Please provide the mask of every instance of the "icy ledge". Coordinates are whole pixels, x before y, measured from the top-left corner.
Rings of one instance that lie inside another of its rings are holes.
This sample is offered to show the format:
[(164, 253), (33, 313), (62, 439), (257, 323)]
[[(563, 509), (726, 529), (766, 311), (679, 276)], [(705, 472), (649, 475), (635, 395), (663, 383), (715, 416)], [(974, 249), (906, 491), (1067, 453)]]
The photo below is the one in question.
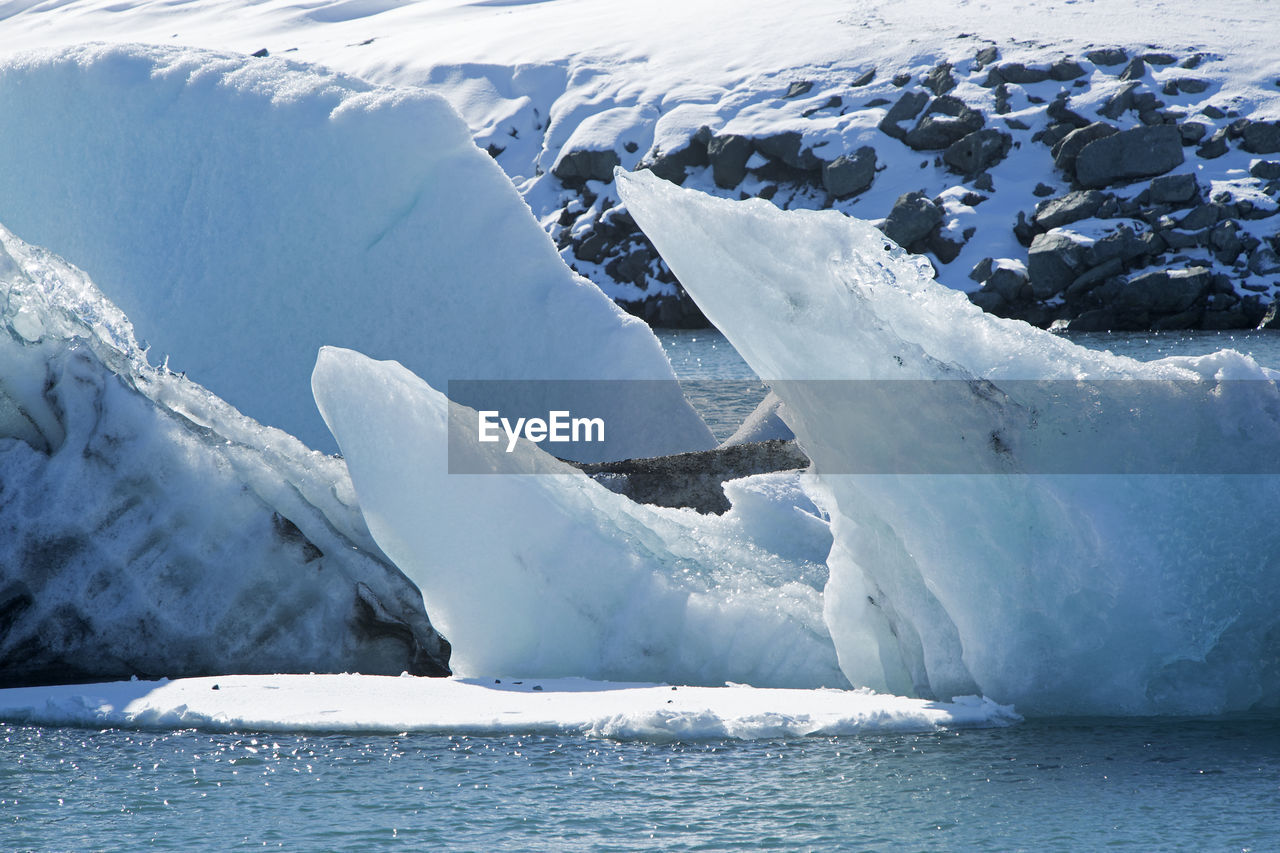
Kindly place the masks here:
[(418, 591), (381, 553), (367, 532), (342, 461), (309, 451), (293, 437), (255, 423), (183, 376), (148, 366), (127, 318), (80, 272), (52, 254), (25, 244), (0, 226), (0, 626), (0, 686), (142, 676), (293, 671), (446, 674), (450, 647), (429, 623)]
[[(845, 674), (855, 684), (930, 697), (982, 693), (1034, 714), (1210, 714), (1280, 706), (1280, 529), (1274, 523), (1280, 476), (1031, 474), (1050, 462), (1091, 463), (1115, 472), (1275, 446), (1280, 440), (1280, 407), (1270, 373), (1235, 351), (1144, 364), (1083, 348), (1024, 324), (985, 315), (958, 293), (935, 284), (920, 263), (893, 249), (872, 226), (836, 212), (781, 211), (765, 201), (730, 202), (685, 190), (644, 173), (616, 175), (627, 207), (705, 312), (780, 397), (784, 416), (815, 465), (834, 532), (824, 612)], [(1158, 390), (1171, 380), (1200, 382), (1203, 404), (1191, 409), (1156, 394), (1153, 421), (1164, 429), (1117, 445), (1097, 441), (1086, 419), (1028, 421), (1038, 405), (1014, 379), (1142, 379)], [(868, 411), (857, 383), (816, 385), (782, 380), (949, 379), (960, 392), (941, 410)], [(923, 471), (943, 471), (960, 457), (986, 473), (854, 475), (859, 465), (902, 450), (901, 434), (919, 436)], [(1227, 380), (1258, 380), (1247, 395)], [(1007, 433), (1010, 445), (985, 439)]]
[(544, 733), (661, 741), (703, 739), (764, 739), (1002, 726), (1021, 720), (1011, 708), (971, 696), (947, 704), (876, 694), (869, 691), (758, 689), (743, 686), (677, 687), (654, 684), (592, 682), (580, 679), (435, 679), (332, 675), (306, 676), (244, 676), (0, 690), (0, 720), (14, 724), (146, 727), (279, 732), (317, 731), (420, 732), (459, 734)]

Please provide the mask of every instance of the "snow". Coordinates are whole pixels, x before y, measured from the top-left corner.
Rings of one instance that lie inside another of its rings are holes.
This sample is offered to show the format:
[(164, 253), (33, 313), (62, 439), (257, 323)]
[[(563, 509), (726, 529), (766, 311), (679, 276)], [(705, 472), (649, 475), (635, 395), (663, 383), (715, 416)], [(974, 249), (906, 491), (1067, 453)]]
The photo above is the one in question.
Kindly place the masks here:
[[(0, 173), (0, 220), (26, 240), (45, 246), (86, 270), (131, 319), (157, 359), (165, 358), (241, 410), (322, 450), (333, 447), (308, 394), (307, 377), (321, 344), (347, 345), (403, 361), (441, 387), (453, 379), (674, 379), (653, 333), (567, 269), (502, 171), (481, 151), (445, 101), (422, 90), (383, 88), (297, 63), (169, 47), (91, 46), (26, 54), (0, 62), (0, 146), (8, 166)], [(672, 384), (651, 394), (645, 413), (627, 405), (625, 387), (600, 386), (594, 414), (610, 418), (612, 427), (595, 460), (653, 455), (712, 447), (712, 436)], [(504, 399), (470, 400), (501, 408)]]
[[(833, 539), (824, 615), (851, 684), (939, 697), (979, 692), (1013, 703), (1027, 714), (1209, 714), (1280, 706), (1274, 648), (1280, 592), (1272, 576), (1280, 539), (1269, 515), (1280, 494), (1280, 477), (1219, 475), (1215, 462), (1266, 473), (1256, 462), (1280, 437), (1280, 404), (1272, 372), (1234, 351), (1142, 363), (1086, 349), (1021, 323), (991, 317), (931, 279), (919, 260), (893, 249), (871, 225), (834, 212), (780, 211), (765, 202), (718, 200), (641, 173), (617, 177), (628, 207), (702, 308), (782, 400), (782, 413), (814, 463), (820, 486), (814, 500), (830, 514)], [(1110, 440), (1107, 418), (1075, 409), (1055, 415), (1027, 379), (1144, 380), (1111, 386), (1132, 390), (1152, 429)], [(865, 384), (789, 380), (952, 379), (942, 406), (867, 411)], [(890, 459), (904, 453), (922, 474), (853, 475), (862, 459)], [(1038, 475), (1052, 464), (1108, 474)], [(1006, 437), (1004, 450), (964, 436)], [(1117, 472), (1158, 470), (1167, 476), (1124, 475)]]
[(92, 727), (198, 728), (217, 731), (508, 734), (568, 734), (652, 741), (712, 739), (768, 739), (1005, 726), (1021, 720), (1012, 709), (978, 697), (963, 697), (949, 704), (858, 691), (761, 689), (739, 686), (677, 688), (662, 684), (610, 683), (571, 679), (438, 679), (344, 675), (244, 675), (167, 681), (139, 681), (0, 690), (0, 720), (10, 724), (69, 725)]
[[(763, 686), (812, 687), (845, 685), (821, 617), (821, 558), (829, 544), (825, 523), (812, 514), (754, 540), (736, 517), (708, 518), (688, 510), (660, 511), (615, 494), (523, 439), (511, 454), (503, 446), (474, 442), (477, 413), (450, 401), (396, 362), (378, 362), (353, 351), (325, 347), (317, 360), (312, 382), (316, 400), (344, 455), (369, 529), (385, 553), (420, 586), (431, 618), (454, 645), (453, 671), (464, 676), (516, 672), (546, 677), (575, 675), (599, 679), (714, 684), (731, 681)], [(798, 490), (778, 496), (756, 495), (755, 505), (782, 501), (788, 513)], [(761, 542), (770, 535), (789, 556), (772, 553)], [(450, 469), (492, 473), (449, 474)], [(771, 514), (757, 505), (751, 515)]]
[(127, 320), (84, 274), (0, 228), (0, 587), (5, 627), (0, 634), (0, 683), (167, 674), (292, 671), (444, 672), (447, 656), (423, 609), (420, 594), (378, 549), (367, 531), (342, 461), (308, 450), (291, 435), (257, 425), (187, 378), (147, 364)]

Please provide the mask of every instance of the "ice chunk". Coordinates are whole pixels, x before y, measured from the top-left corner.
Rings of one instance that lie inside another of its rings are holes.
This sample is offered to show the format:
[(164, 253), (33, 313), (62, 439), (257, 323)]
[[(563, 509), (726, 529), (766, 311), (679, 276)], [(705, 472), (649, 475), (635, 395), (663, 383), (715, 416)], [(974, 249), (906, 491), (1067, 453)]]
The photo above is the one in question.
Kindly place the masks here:
[[(49, 248), (88, 272), (131, 319), (152, 350), (244, 412), (326, 451), (334, 446), (315, 410), (306, 384), (319, 346), (332, 343), (398, 359), (439, 387), (457, 379), (672, 379), (670, 367), (653, 333), (568, 269), (502, 170), (472, 142), (467, 128), (443, 99), (422, 90), (377, 88), (358, 80), (296, 63), (168, 47), (90, 45), (5, 59), (0, 66), (0, 152), (0, 220), (22, 238)], [(649, 393), (642, 410), (628, 405), (627, 391), (602, 385), (593, 409), (612, 426), (595, 459), (615, 459), (711, 448), (712, 436), (674, 386)], [(500, 408), (503, 400), (469, 400)]]
[[(369, 529), (385, 552), (420, 586), (432, 617), (454, 644), (454, 670), (469, 675), (510, 673), (709, 684), (731, 681), (767, 686), (815, 687), (844, 685), (822, 618), (820, 595), (809, 577), (822, 567), (770, 553), (744, 534), (732, 519), (709, 519), (687, 510), (658, 511), (613, 493), (524, 440), (509, 454), (502, 446), (465, 440), (478, 428), (476, 412), (453, 403), (398, 363), (375, 361), (355, 352), (325, 347), (312, 375), (315, 398), (347, 461)], [(473, 453), (462, 468), (491, 474), (450, 474), (447, 447), (452, 429), (455, 452)]]
[[(632, 214), (706, 313), (782, 399), (784, 415), (815, 464), (834, 537), (824, 611), (845, 672), (853, 684), (939, 696), (981, 692), (1034, 713), (1083, 714), (1217, 713), (1280, 705), (1280, 586), (1275, 576), (1280, 533), (1270, 517), (1280, 495), (1280, 477), (1184, 473), (1191, 470), (1269, 458), (1257, 450), (1280, 439), (1273, 373), (1234, 352), (1144, 364), (1081, 347), (1018, 322), (994, 318), (931, 280), (920, 261), (892, 248), (872, 226), (834, 212), (782, 212), (768, 203), (720, 201), (638, 173), (618, 175), (619, 190)], [(1122, 386), (1148, 390), (1150, 434), (1099, 442), (1090, 413), (1072, 410), (1034, 421), (1046, 383), (1018, 382), (1025, 379), (1142, 380)], [(935, 411), (878, 411), (866, 406), (866, 383), (788, 380), (955, 380)], [(914, 460), (926, 474), (850, 474), (902, 448), (902, 434), (920, 440)], [(1028, 474), (1045, 470), (1154, 471), (1170, 461), (1175, 474)], [(937, 474), (960, 458), (962, 474)], [(1014, 427), (1009, 444), (987, 439)]]
[(430, 626), (418, 591), (380, 552), (364, 527), (342, 460), (312, 452), (287, 434), (260, 426), (189, 380), (146, 363), (127, 320), (82, 273), (0, 228), (0, 614), (0, 685), (143, 676), (249, 672), (447, 673), (448, 645)]

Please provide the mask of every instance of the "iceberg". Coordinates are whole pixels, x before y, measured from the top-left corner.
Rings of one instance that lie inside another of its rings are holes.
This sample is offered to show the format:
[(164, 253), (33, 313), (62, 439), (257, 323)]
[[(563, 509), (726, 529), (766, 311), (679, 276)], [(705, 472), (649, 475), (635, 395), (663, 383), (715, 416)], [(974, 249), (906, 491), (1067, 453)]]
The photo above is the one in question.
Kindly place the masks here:
[[(715, 685), (730, 681), (764, 687), (846, 687), (822, 615), (820, 588), (826, 579), (825, 567), (811, 560), (831, 547), (825, 520), (802, 509), (805, 498), (775, 475), (730, 489), (750, 510), (718, 517), (635, 504), (522, 439), (510, 454), (502, 446), (474, 441), (478, 413), (449, 399), (397, 362), (377, 361), (354, 351), (325, 347), (318, 356), (312, 381), (316, 403), (342, 450), (368, 527), (381, 548), (421, 589), (432, 619), (453, 642), (452, 668), (460, 675), (580, 676), (593, 679)], [(757, 537), (747, 529), (759, 517), (777, 521), (790, 532)], [(452, 466), (491, 473), (449, 473)]]
[[(88, 273), (131, 320), (148, 347), (249, 416), (295, 435), (315, 449), (333, 449), (307, 390), (317, 348), (330, 343), (397, 359), (442, 389), (452, 380), (664, 379), (636, 406), (622, 382), (592, 384), (596, 397), (582, 404), (611, 423), (606, 441), (587, 446), (597, 461), (712, 448), (713, 437), (680, 393), (659, 342), (644, 324), (621, 311), (592, 284), (570, 270), (500, 167), (473, 143), (466, 126), (443, 99), (424, 90), (380, 87), (300, 63), (171, 47), (85, 45), (23, 54), (0, 61), (0, 154), (0, 221), (28, 242), (49, 248)], [(467, 402), (500, 409), (507, 401), (488, 398)]]
[(330, 672), (448, 675), (449, 643), (432, 628), (418, 590), (378, 549), (365, 526), (342, 460), (309, 450), (291, 436), (254, 422), (184, 376), (148, 364), (127, 318), (78, 269), (0, 229), (0, 686), (107, 679), (227, 673)]
[[(823, 611), (845, 674), (854, 685), (920, 696), (987, 695), (1029, 714), (1214, 714), (1280, 707), (1280, 532), (1271, 517), (1280, 485), (1267, 462), (1280, 434), (1275, 374), (1235, 351), (1143, 363), (1082, 347), (1024, 324), (993, 317), (932, 280), (928, 264), (891, 246), (873, 226), (833, 211), (781, 211), (764, 201), (720, 201), (642, 173), (619, 173), (617, 186), (628, 209), (704, 311), (781, 399), (780, 412), (813, 462), (816, 501), (830, 513), (833, 536)], [(1119, 401), (1132, 390), (1151, 432), (1112, 430), (1125, 414), (1047, 406), (1054, 388), (1112, 381)], [(901, 379), (945, 389), (924, 402), (894, 390)]]

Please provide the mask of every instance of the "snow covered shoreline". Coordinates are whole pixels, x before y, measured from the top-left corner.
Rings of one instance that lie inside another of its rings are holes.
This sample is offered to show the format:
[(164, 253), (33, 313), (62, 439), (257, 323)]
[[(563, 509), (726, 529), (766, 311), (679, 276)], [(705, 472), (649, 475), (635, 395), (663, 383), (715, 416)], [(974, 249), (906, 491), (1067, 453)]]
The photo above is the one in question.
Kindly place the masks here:
[(1003, 726), (1021, 721), (1012, 708), (970, 696), (945, 704), (876, 694), (869, 691), (762, 689), (741, 686), (699, 687), (587, 681), (583, 679), (395, 677), (336, 675), (236, 675), (168, 681), (137, 681), (0, 690), (0, 721), (10, 724), (156, 728), (196, 728), (219, 731), (492, 734), (574, 734), (621, 739), (668, 740), (784, 738)]

